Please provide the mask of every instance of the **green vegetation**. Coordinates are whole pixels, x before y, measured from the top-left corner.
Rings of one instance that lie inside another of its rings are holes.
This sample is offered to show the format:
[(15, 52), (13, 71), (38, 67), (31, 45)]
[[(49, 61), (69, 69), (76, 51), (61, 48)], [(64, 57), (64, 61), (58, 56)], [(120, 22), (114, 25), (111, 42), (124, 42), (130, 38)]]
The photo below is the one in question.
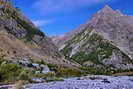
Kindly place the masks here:
[[(35, 62), (40, 65), (43, 64), (41, 65), (46, 65), (48, 63), (46, 63), (42, 60), (40, 61)], [(36, 58), (36, 60), (37, 60), (37, 59)]]
[(115, 69), (111, 68), (111, 66), (107, 66), (95, 67), (91, 66), (93, 67), (83, 67), (79, 68), (83, 71), (84, 71), (85, 74), (89, 74), (98, 75), (114, 75), (112, 76), (123, 75), (128, 76), (129, 75), (133, 75), (133, 70), (131, 69), (127, 70)]
[(64, 79), (55, 77), (49, 79), (47, 79), (46, 82), (50, 82), (57, 81), (64, 81)]
[[(89, 34), (92, 30), (93, 29), (88, 29), (86, 28), (79, 33), (75, 35), (72, 39), (67, 42), (69, 44), (73, 44), (81, 41), (85, 39), (86, 38), (88, 38)], [(87, 31), (87, 35), (86, 32), (85, 31)]]
[(3, 81), (9, 83), (7, 82), (12, 82), (16, 80), (17, 80), (17, 76), (19, 76), (19, 75), (22, 70), (22, 69), (19, 65), (15, 64), (6, 64), (4, 61), (0, 66), (0, 82), (2, 82)]
[(30, 79), (31, 74), (30, 76), (30, 72), (27, 71), (29, 70), (27, 70), (21, 66), (17, 64), (14, 64), (2, 58), (0, 58), (0, 82), (5, 83), (14, 83), (18, 80), (28, 80), (29, 82)]
[[(123, 56), (123, 62), (126, 63), (131, 63), (133, 62), (129, 60), (131, 59), (129, 58), (122, 52), (116, 47), (108, 41), (106, 40), (101, 36), (95, 33), (91, 34), (92, 35), (87, 34), (87, 35), (82, 32), (82, 35), (81, 33), (77, 35), (73, 39), (68, 41), (68, 45), (61, 51), (65, 51), (64, 53), (68, 55), (67, 57), (71, 60), (73, 60), (81, 64), (83, 64), (88, 61), (89, 61), (95, 64), (94, 66), (92, 64), (89, 68), (89, 66), (86, 67), (85, 65), (83, 68), (80, 69), (83, 70), (85, 74), (96, 74), (100, 75), (98, 74), (112, 75), (116, 73), (120, 73), (127, 72), (131, 71), (130, 74), (131, 72), (132, 74), (132, 70), (117, 70), (112, 68), (115, 66), (111, 65), (107, 66), (102, 63), (103, 60), (111, 57), (113, 52), (116, 51), (121, 52)], [(71, 58), (69, 57), (72, 49), (71, 50), (69, 49), (71, 46), (71, 42), (74, 46), (74, 44), (78, 44), (76, 43), (81, 41), (79, 40), (84, 40), (84, 44), (81, 45), (79, 51), (80, 49), (80, 51), (73, 55)], [(96, 67), (95, 65), (99, 65), (102, 67)]]
[(82, 74), (85, 74), (80, 71), (75, 69), (66, 68), (68, 67), (59, 66), (52, 64), (48, 64), (48, 66), (50, 69), (51, 70), (55, 72), (55, 76), (58, 77), (74, 77), (84, 75)]
[(54, 64), (47, 64), (51, 71), (55, 71), (56, 72), (58, 68), (58, 66)]
[[(96, 64), (102, 64), (102, 60), (104, 60), (106, 58), (112, 57), (111, 56), (114, 50), (118, 50), (118, 49), (106, 40), (104, 40), (104, 38), (99, 35), (94, 33), (90, 36), (84, 34), (86, 36), (84, 37), (80, 37), (81, 34), (82, 36), (83, 32), (82, 31), (82, 34), (81, 33), (76, 36), (76, 39), (75, 37), (71, 40), (68, 42), (73, 42), (74, 38), (75, 38), (76, 41), (78, 36), (78, 39), (82, 39), (86, 38), (85, 42), (81, 47), (82, 50), (78, 52), (70, 58), (69, 59), (73, 60), (81, 64), (82, 64), (87, 61), (90, 61)], [(68, 47), (70, 46), (69, 44), (61, 51), (65, 54), (68, 54), (64, 56), (70, 57), (69, 56), (71, 55), (69, 55), (71, 52), (72, 48)], [(87, 52), (87, 47), (86, 47), (89, 43), (89, 45), (88, 49), (89, 49), (91, 50)], [(85, 50), (85, 51), (83, 50), (84, 48)]]
[(111, 75), (116, 71), (114, 70), (113, 70), (108, 67), (104, 66), (105, 67), (99, 67), (101, 68), (97, 67), (98, 68), (90, 67), (81, 67), (81, 70), (85, 70), (83, 71), (87, 74), (102, 75)]
[(65, 56), (69, 56), (70, 51), (71, 53), (72, 48), (70, 47), (71, 48), (66, 47), (62, 50), (61, 51)]
[(109, 58), (112, 54), (114, 49), (118, 49), (110, 43), (106, 40), (105, 40), (100, 36), (96, 34), (93, 34), (90, 38), (90, 40), (89, 40), (92, 45), (96, 45), (96, 51), (97, 51), (99, 55), (104, 55), (102, 59), (107, 58)]
[[(5, 83), (14, 83), (19, 80), (33, 82), (35, 82), (31, 79), (34, 78), (41, 78), (46, 80), (46, 82), (55, 81), (64, 81), (59, 77), (75, 77), (83, 75), (83, 73), (75, 69), (72, 69), (61, 66), (59, 66), (52, 64), (47, 64), (51, 71), (52, 71), (54, 72), (50, 72), (46, 74), (40, 73), (35, 72), (38, 70), (30, 69), (33, 67), (25, 67), (21, 66), (18, 64), (14, 64), (8, 61), (6, 61), (3, 59), (4, 60), (0, 60), (0, 82)], [(39, 62), (40, 64), (44, 64), (44, 62)]]
[(19, 17), (15, 16), (13, 17), (16, 19), (17, 23), (21, 25), (23, 28), (27, 30), (27, 34), (26, 37), (27, 41), (31, 41), (34, 35), (36, 34), (41, 36), (44, 37), (44, 34), (38, 29), (32, 26), (28, 23), (25, 21), (20, 19)]
[(97, 64), (100, 64), (100, 61), (98, 59), (98, 53), (94, 51), (88, 54), (85, 54), (87, 53), (80, 51), (82, 52), (79, 52), (72, 56), (71, 59), (72, 59), (77, 62), (81, 64), (82, 64), (87, 61), (91, 61)]
[(23, 67), (17, 64), (13, 64), (7, 61), (2, 61), (0, 64), (0, 82), (5, 83), (14, 83), (19, 80), (33, 82), (35, 82), (31, 79), (34, 78), (41, 78), (46, 80), (46, 82), (57, 81), (62, 81), (64, 80), (60, 77), (68, 78), (69, 77), (78, 77), (83, 76), (87, 74), (91, 74), (102, 75), (102, 74), (111, 75), (119, 73), (128, 72), (132, 73), (133, 70), (114, 70), (109, 67), (110, 66), (106, 67), (108, 66), (93, 68), (95, 67), (82, 67), (79, 69), (83, 71), (82, 72), (75, 69), (72, 69), (61, 66), (59, 66), (52, 64), (48, 64), (49, 68), (54, 72), (50, 72), (46, 74), (38, 73), (36, 73), (35, 70), (31, 71), (30, 69)]
[(92, 52), (86, 53), (83, 51), (77, 53), (70, 58), (74, 60), (77, 62), (82, 64), (83, 63), (87, 61), (91, 61), (96, 64), (101, 64), (101, 61), (105, 59), (105, 58), (109, 58), (112, 54), (114, 49), (115, 51), (116, 48), (109, 43), (104, 42), (100, 42), (100, 44), (96, 46), (97, 47), (92, 49), (94, 50), (90, 51)]
[(82, 75), (83, 75), (83, 73), (75, 69), (66, 68), (62, 67), (59, 67), (57, 73), (56, 71), (56, 76), (61, 77), (78, 77)]
[(28, 70), (23, 69), (20, 73), (18, 77), (20, 81), (21, 80), (26, 80), (30, 81), (32, 76), (32, 72), (31, 74)]

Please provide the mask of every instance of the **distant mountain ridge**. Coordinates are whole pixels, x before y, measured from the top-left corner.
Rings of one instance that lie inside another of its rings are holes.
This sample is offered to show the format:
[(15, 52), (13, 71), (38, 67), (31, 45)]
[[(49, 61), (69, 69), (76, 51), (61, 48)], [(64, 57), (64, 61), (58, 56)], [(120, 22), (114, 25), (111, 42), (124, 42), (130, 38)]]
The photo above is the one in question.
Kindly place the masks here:
[(81, 24), (79, 27), (71, 31), (64, 34), (65, 35), (60, 35), (50, 36), (50, 37), (56, 46), (60, 48), (66, 41), (70, 40), (73, 36), (81, 31), (83, 30), (81, 29), (83, 29), (88, 25), (86, 24)]

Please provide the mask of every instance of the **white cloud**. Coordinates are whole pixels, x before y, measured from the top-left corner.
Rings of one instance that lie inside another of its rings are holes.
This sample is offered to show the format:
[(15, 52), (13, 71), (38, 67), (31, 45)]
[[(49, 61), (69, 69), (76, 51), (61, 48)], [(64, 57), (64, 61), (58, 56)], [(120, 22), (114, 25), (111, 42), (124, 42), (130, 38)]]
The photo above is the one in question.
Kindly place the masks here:
[(50, 24), (53, 22), (50, 20), (34, 20), (33, 23), (37, 26), (39, 27)]
[(67, 10), (73, 10), (84, 7), (85, 6), (91, 6), (96, 4), (106, 2), (111, 1), (113, 0), (37, 0), (33, 5), (33, 7), (37, 9), (37, 10), (44, 11), (46, 12), (44, 13), (50, 13), (53, 12), (51, 13), (55, 12)]

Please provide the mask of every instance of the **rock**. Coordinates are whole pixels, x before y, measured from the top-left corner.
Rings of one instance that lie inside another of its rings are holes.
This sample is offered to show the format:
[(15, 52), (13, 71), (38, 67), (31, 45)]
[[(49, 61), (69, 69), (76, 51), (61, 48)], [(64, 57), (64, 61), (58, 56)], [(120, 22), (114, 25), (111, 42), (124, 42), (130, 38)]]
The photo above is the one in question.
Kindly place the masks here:
[(18, 61), (18, 63), (24, 66), (28, 66), (31, 62), (30, 63), (29, 59), (25, 58), (20, 58), (22, 59)]
[(41, 65), (42, 69), (42, 73), (44, 74), (48, 74), (47, 73), (51, 72), (48, 66), (46, 65)]
[(36, 68), (40, 67), (39, 64), (35, 63), (32, 63), (33, 67), (37, 67)]
[(0, 84), (0, 89), (11, 89), (12, 87), (12, 85), (3, 85), (1, 86)]
[(41, 65), (43, 64), (40, 65), (36, 63), (32, 63), (33, 68), (36, 68), (37, 72), (36, 70), (36, 73), (41, 73), (46, 74), (50, 72), (51, 72), (48, 66), (46, 65)]
[(82, 64), (85, 66), (93, 66), (95, 64), (93, 62), (89, 61), (86, 62)]
[(43, 83), (45, 80), (41, 78), (32, 78), (32, 82), (37, 83)]
[(109, 83), (111, 82), (106, 79), (105, 79), (101, 82), (105, 83)]

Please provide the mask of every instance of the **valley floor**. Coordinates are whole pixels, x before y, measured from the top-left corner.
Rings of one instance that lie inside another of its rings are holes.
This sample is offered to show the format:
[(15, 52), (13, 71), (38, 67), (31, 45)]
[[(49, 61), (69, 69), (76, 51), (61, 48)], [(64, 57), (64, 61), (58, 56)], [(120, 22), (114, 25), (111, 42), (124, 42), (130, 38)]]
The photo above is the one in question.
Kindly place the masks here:
[(52, 82), (46, 83), (32, 84), (26, 85), (24, 89), (133, 89), (133, 76), (116, 76), (118, 77), (111, 76), (95, 75), (89, 75), (89, 76), (77, 78), (73, 78), (65, 79), (64, 81)]

